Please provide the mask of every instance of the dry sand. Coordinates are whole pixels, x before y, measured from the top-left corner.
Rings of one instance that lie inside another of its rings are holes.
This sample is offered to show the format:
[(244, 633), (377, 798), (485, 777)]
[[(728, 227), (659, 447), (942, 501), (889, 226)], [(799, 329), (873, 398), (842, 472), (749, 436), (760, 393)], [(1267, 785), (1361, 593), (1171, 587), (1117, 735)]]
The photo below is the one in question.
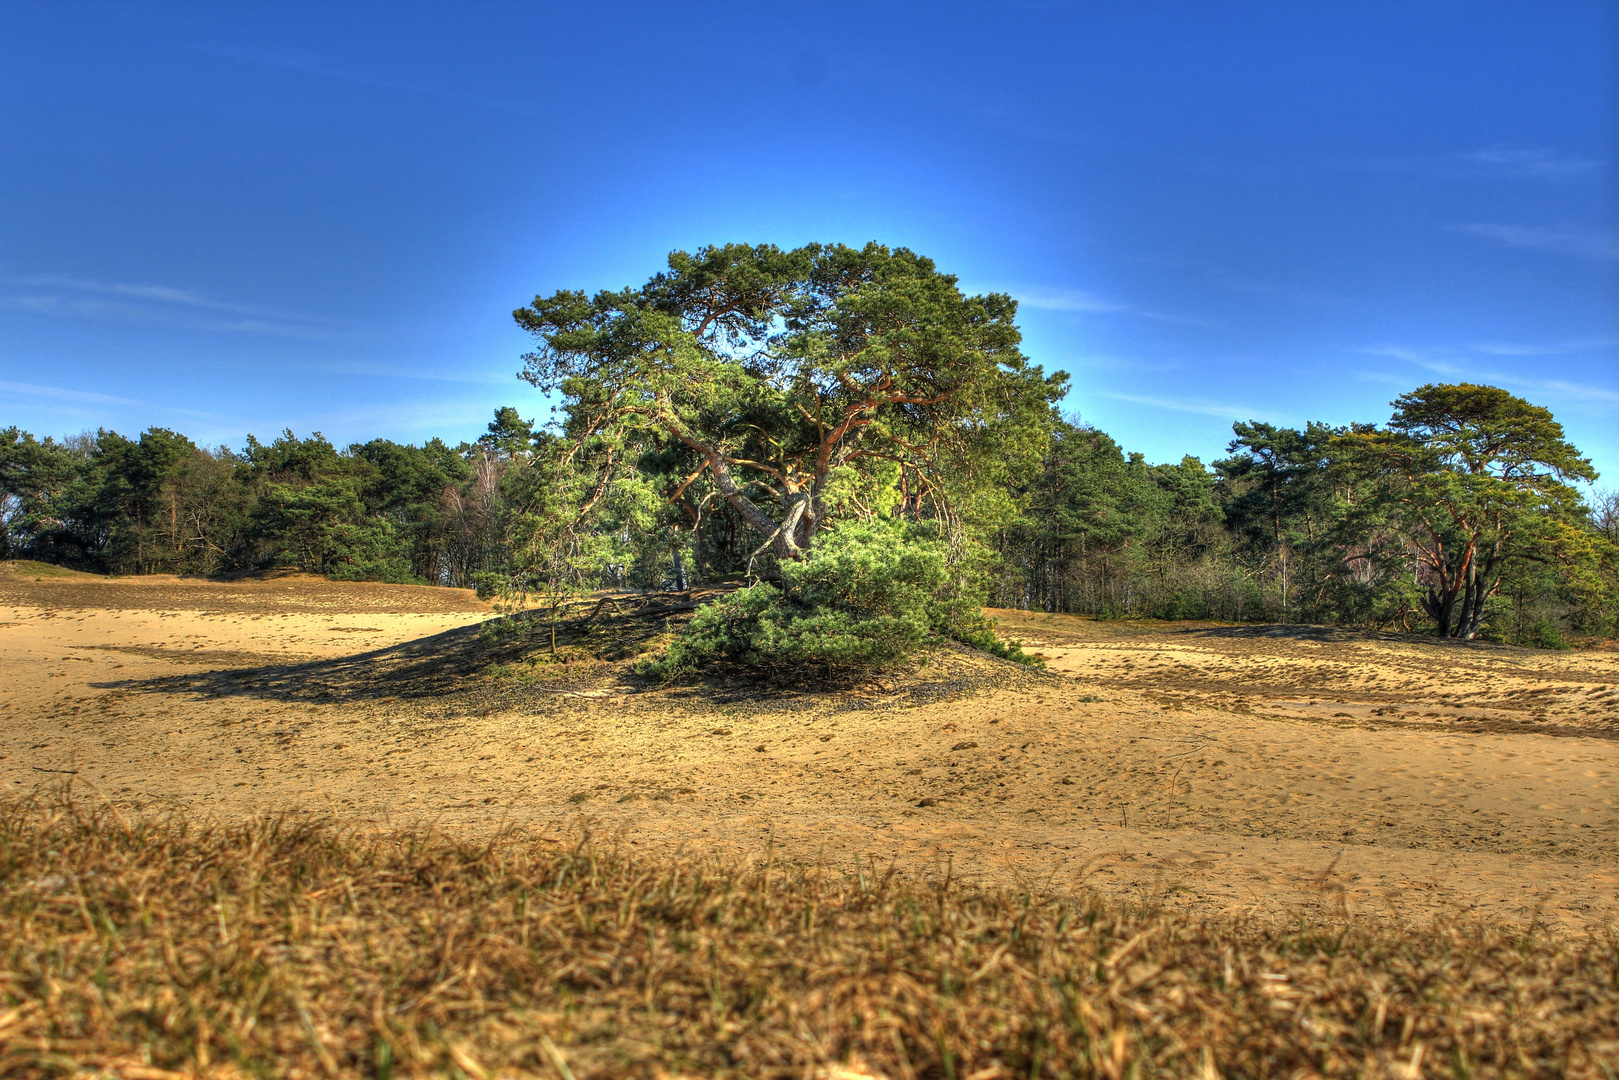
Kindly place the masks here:
[(0, 566), (0, 785), (15, 794), (72, 777), (122, 808), (226, 816), (289, 809), (365, 821), (430, 819), (460, 831), (507, 825), (568, 844), (588, 829), (597, 842), (778, 857), (1044, 888), (1089, 887), (1195, 912), (1429, 916), (1468, 911), (1576, 930), (1610, 921), (1619, 906), (1619, 652), (1547, 652), (1314, 628), (1115, 623), (1002, 611), (1003, 625), (1048, 657), (1050, 672), (1034, 673), (960, 649), (864, 693), (789, 693), (746, 686), (655, 687), (633, 677), (626, 664), (590, 663), (492, 673), (472, 627), (492, 613), (467, 591), (282, 577), (225, 583), (163, 578), (111, 579)]

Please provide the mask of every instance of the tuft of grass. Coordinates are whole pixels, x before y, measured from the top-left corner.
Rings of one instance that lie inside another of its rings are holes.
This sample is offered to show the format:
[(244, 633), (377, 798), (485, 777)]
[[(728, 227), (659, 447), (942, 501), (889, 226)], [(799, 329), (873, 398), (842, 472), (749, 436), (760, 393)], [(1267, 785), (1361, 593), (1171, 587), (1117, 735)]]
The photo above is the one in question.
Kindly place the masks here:
[(367, 830), (283, 815), (234, 824), (125, 818), (58, 793), (0, 803), (0, 1075), (58, 1077), (86, 1071), (164, 1080), (167, 1075), (358, 1077), (382, 1076), (785, 1077), (856, 1075), (900, 1078), (1351, 1075), (1612, 1076), (1619, 1057), (1619, 941), (1610, 935), (1563, 940), (1533, 929), (1464, 920), (1417, 928), (1351, 921), (1318, 924), (1196, 919), (1095, 898), (915, 884), (864, 866), (854, 872), (627, 855), (583, 840), (568, 849), (512, 833), (477, 844), (425, 829)]

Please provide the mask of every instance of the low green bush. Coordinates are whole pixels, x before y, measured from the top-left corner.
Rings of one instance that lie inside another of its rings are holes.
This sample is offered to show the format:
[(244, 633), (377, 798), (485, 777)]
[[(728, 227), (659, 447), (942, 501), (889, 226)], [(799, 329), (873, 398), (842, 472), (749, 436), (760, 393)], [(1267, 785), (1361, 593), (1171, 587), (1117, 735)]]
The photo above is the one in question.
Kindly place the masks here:
[(1174, 595), (1163, 602), (1152, 611), (1153, 617), (1165, 620), (1181, 620), (1206, 619), (1210, 617), (1210, 607), (1205, 596), (1192, 589), (1180, 589)]
[(1536, 648), (1559, 650), (1570, 650), (1570, 646), (1555, 623), (1550, 618), (1540, 617), (1527, 630), (1525, 643)]
[(713, 662), (727, 661), (789, 677), (851, 678), (892, 667), (925, 646), (951, 638), (1010, 659), (1034, 663), (1017, 645), (1001, 642), (991, 621), (982, 614), (979, 596), (971, 581), (948, 566), (945, 545), (914, 526), (882, 521), (846, 524), (822, 538), (804, 559), (781, 566), (780, 583), (761, 582), (700, 608), (660, 658), (648, 662), (643, 670), (665, 680), (694, 672)]
[(384, 557), (357, 560), (333, 566), (326, 575), (329, 579), (341, 581), (374, 582), (393, 584), (428, 584), (424, 580), (412, 574), (408, 561), (398, 557)]

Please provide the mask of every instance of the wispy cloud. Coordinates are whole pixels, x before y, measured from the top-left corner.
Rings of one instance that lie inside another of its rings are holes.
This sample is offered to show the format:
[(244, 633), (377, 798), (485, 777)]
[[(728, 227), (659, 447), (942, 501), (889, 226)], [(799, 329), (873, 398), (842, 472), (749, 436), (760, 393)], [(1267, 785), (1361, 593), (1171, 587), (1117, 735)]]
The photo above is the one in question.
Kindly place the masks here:
[(1385, 156), (1361, 156), (1312, 161), (1307, 159), (1271, 164), (1269, 173), (1277, 177), (1294, 174), (1312, 165), (1340, 171), (1380, 174), (1402, 174), (1423, 178), (1483, 182), (1512, 181), (1577, 182), (1597, 179), (1606, 169), (1609, 163), (1582, 154), (1549, 147), (1497, 144), (1477, 149), (1440, 154)]
[(1012, 295), (1022, 306), (1040, 309), (1070, 312), (1120, 312), (1133, 310), (1130, 305), (1105, 298), (1084, 290), (1063, 290), (1017, 289), (1012, 291)]
[(0, 389), (8, 393), (88, 404), (107, 404), (144, 405), (145, 403), (138, 400), (107, 394), (34, 384), (0, 381)]
[[(1517, 351), (1507, 352), (1500, 346), (1488, 347), (1426, 348), (1392, 345), (1361, 348), (1357, 352), (1401, 361), (1442, 376), (1577, 399), (1584, 402), (1619, 403), (1619, 392), (1608, 387), (1554, 378), (1541, 378), (1493, 368), (1487, 358), (1568, 355), (1610, 348), (1619, 343), (1606, 339), (1594, 338), (1573, 342), (1510, 346)], [(1483, 358), (1472, 353), (1484, 353)]]
[(1198, 318), (1146, 308), (1084, 290), (1029, 287), (1019, 287), (1006, 290), (1017, 300), (1021, 307), (1062, 312), (1089, 314), (1120, 314), (1154, 321), (1193, 326), (1207, 326), (1207, 322)]
[(15, 280), (19, 284), (35, 286), (68, 288), (74, 290), (169, 303), (208, 310), (259, 316), (276, 314), (270, 309), (254, 306), (211, 300), (196, 291), (160, 285), (144, 284), (106, 283), (64, 275), (36, 275)]
[(1229, 420), (1238, 420), (1248, 417), (1267, 415), (1265, 411), (1249, 407), (1216, 402), (1203, 399), (1186, 399), (1139, 395), (1102, 391), (1097, 395), (1115, 400), (1172, 411), (1211, 416)]
[(1594, 174), (1603, 168), (1603, 162), (1577, 154), (1541, 147), (1518, 147), (1507, 145), (1498, 145), (1462, 154), (1460, 158), (1463, 167), (1480, 175), (1491, 176), (1557, 180), (1582, 179)]
[(1562, 380), (1525, 380), (1522, 384), (1552, 392), (1561, 393), (1591, 401), (1619, 403), (1619, 392), (1604, 388)]
[[(473, 400), (444, 400), (432, 402), (365, 405), (305, 417), (301, 422), (303, 428), (322, 430), (335, 439), (333, 432), (365, 433), (356, 437), (369, 438), (386, 431), (387, 437), (423, 439), (438, 436), (453, 442), (456, 432), (462, 432), (473, 438), (482, 432), (494, 413), (494, 405), (484, 398)], [(523, 405), (524, 414), (544, 422), (543, 411), (531, 405)], [(280, 422), (273, 430), (280, 430), (285, 424)]]
[(1484, 223), (1469, 223), (1450, 226), (1454, 230), (1507, 246), (1556, 254), (1602, 260), (1619, 260), (1619, 237), (1594, 229), (1568, 224), (1549, 226), (1527, 226)]
[(1416, 366), (1440, 375), (1474, 378), (1480, 376), (1476, 362), (1469, 364), (1452, 349), (1431, 350), (1394, 345), (1359, 348), (1353, 351), (1367, 355), (1388, 358)]
[(413, 370), (386, 363), (367, 361), (344, 361), (340, 360), (309, 365), (305, 370), (334, 375), (353, 375), (380, 378), (393, 378), (414, 380), (485, 385), (515, 386), (518, 382), (514, 371), (495, 372), (462, 370), (448, 366), (430, 371)]
[(233, 331), (301, 338), (330, 338), (342, 332), (338, 322), (265, 307), (215, 300), (193, 290), (155, 284), (110, 283), (62, 275), (37, 275), (9, 280), (8, 285), (28, 291), (14, 291), (0, 298), (6, 306), (49, 316), (164, 323), (193, 329)]
[(1587, 337), (1546, 342), (1479, 342), (1467, 346), (1470, 350), (1487, 355), (1512, 357), (1569, 355), (1606, 350), (1619, 349), (1619, 338), (1609, 337)]
[(305, 73), (358, 85), (466, 102), (513, 113), (531, 113), (536, 109), (532, 103), (499, 99), (449, 88), (430, 86), (358, 70), (329, 56), (302, 51), (261, 47), (253, 48), (175, 43), (179, 48), (227, 59), (241, 61)]

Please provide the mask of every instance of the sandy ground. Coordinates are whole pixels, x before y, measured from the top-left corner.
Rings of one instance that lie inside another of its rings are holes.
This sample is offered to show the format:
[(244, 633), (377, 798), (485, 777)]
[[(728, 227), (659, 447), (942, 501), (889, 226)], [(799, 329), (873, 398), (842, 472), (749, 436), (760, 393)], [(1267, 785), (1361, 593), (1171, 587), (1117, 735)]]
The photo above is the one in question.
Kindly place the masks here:
[(433, 821), (461, 831), (513, 826), (563, 844), (588, 831), (596, 843), (817, 860), (848, 869), (1055, 888), (1088, 887), (1196, 912), (1427, 917), (1472, 912), (1575, 930), (1612, 921), (1619, 904), (1619, 652), (1555, 653), (1312, 628), (1121, 624), (1002, 611), (1003, 625), (1049, 658), (1049, 672), (1035, 673), (959, 650), (863, 693), (793, 693), (743, 686), (653, 687), (611, 662), (492, 669), (472, 627), (492, 614), (467, 591), (276, 578), (228, 583), (21, 573), (0, 564), (0, 785), (15, 793), (71, 778), (121, 807), (227, 817), (284, 809), (361, 821)]

